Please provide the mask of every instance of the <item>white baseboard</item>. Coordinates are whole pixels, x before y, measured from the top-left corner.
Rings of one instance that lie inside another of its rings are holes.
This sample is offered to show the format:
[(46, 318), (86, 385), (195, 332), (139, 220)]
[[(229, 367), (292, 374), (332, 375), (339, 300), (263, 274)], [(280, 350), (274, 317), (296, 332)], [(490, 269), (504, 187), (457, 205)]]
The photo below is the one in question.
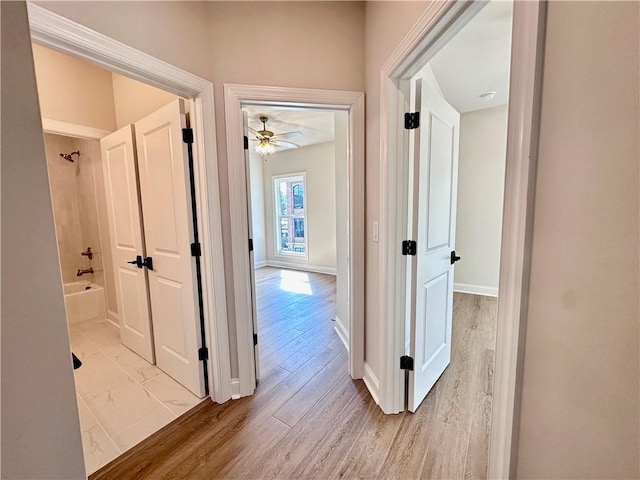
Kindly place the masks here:
[(119, 321), (119, 315), (115, 312), (109, 309), (107, 309), (107, 320), (111, 323), (118, 328), (120, 328)]
[(334, 328), (338, 335), (338, 336), (346, 348), (347, 352), (349, 352), (349, 332), (345, 327), (342, 321), (335, 315), (334, 322)]
[(325, 274), (336, 275), (338, 270), (334, 267), (329, 267), (312, 265), (296, 263), (292, 263), (275, 260), (267, 260), (266, 265), (273, 267), (304, 271)]
[(378, 379), (371, 369), (368, 363), (364, 362), (364, 375), (363, 380), (376, 404), (379, 405), (379, 381)]
[(237, 378), (232, 378), (231, 381), (231, 398), (233, 399), (237, 399), (241, 398), (240, 391), (240, 380)]
[(254, 263), (254, 268), (256, 269), (264, 267), (268, 265), (268, 264), (266, 260), (261, 260), (263, 261), (258, 261)]
[(483, 286), (460, 283), (454, 283), (454, 292), (464, 293), (477, 295), (494, 297), (498, 297), (498, 287), (487, 287)]

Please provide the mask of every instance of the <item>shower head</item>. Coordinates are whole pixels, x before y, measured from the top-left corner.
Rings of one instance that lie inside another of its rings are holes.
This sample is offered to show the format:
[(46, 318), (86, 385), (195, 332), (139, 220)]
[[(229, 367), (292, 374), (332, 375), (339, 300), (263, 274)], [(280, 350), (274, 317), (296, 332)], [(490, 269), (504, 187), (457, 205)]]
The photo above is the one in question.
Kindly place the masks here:
[(66, 153), (60, 153), (60, 157), (61, 157), (68, 161), (73, 163), (74, 162), (73, 155), (80, 155), (80, 152), (78, 151), (74, 151), (76, 152)]

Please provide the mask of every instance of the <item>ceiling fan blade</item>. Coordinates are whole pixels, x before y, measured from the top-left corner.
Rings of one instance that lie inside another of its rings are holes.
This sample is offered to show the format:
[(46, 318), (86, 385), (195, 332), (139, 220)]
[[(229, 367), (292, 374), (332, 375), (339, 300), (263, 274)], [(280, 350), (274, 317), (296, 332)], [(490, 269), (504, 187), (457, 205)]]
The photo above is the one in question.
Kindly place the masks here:
[(303, 136), (303, 133), (299, 131), (290, 131), (292, 132), (280, 133), (279, 133), (274, 136), (278, 139), (291, 139)]
[(253, 128), (249, 126), (248, 125), (248, 130), (253, 133), (256, 134), (258, 134), (258, 131)]
[(272, 144), (278, 147), (285, 147), (289, 148), (296, 149), (300, 147), (300, 145), (290, 142), (283, 141), (279, 140), (276, 140), (272, 142)]

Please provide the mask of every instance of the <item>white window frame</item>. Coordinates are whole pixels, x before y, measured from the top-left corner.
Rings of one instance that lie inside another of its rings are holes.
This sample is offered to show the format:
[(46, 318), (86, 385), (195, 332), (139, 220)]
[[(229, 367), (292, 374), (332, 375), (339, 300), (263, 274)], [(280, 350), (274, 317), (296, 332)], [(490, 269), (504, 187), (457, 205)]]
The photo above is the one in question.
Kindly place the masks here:
[[(272, 219), (274, 231), (273, 233), (274, 243), (274, 255), (279, 257), (305, 259), (309, 258), (309, 243), (308, 220), (307, 185), (306, 172), (292, 172), (292, 173), (273, 175), (271, 179), (273, 196), (273, 215)], [(280, 240), (279, 211), (278, 198), (279, 192), (275, 183), (283, 179), (297, 178), (301, 177), (304, 185), (303, 194), (304, 221), (305, 243), (305, 253), (295, 252), (284, 252), (280, 251)]]

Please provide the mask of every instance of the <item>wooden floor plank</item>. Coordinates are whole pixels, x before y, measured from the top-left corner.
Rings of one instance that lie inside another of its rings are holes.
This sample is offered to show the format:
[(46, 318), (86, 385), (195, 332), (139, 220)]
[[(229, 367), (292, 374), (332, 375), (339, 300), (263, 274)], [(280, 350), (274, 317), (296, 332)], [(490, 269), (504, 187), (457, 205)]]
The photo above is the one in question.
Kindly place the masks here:
[(376, 474), (365, 466), (347, 457), (343, 463), (339, 468), (336, 474), (335, 478), (342, 479), (372, 479), (376, 478)]
[(494, 354), (493, 350), (487, 349), (483, 352), (478, 371), (478, 379), (474, 395), (475, 399), (471, 419), (464, 475), (465, 479), (486, 478), (488, 473), (489, 438), (491, 426), (491, 417), (493, 376)]
[(272, 449), (266, 449), (259, 462), (247, 470), (245, 478), (255, 478), (276, 479), (287, 476), (287, 472), (291, 472), (305, 460), (309, 453), (324, 436), (333, 423), (335, 419), (349, 402), (357, 393), (365, 388), (363, 383), (343, 377), (340, 381), (335, 384), (315, 410), (309, 412), (291, 430), (287, 436)]
[(371, 400), (369, 392), (363, 389), (358, 391), (329, 428), (324, 436), (309, 453), (304, 461), (291, 473), (290, 478), (321, 479), (337, 477), (339, 467), (343, 464), (343, 457), (348, 457), (348, 453), (357, 441), (365, 425), (362, 421), (363, 418), (369, 418), (377, 407)]
[(357, 442), (355, 443), (348, 456), (348, 460), (355, 462), (359, 465), (366, 467), (367, 471), (375, 474), (379, 473), (393, 443), (403, 419), (403, 415), (385, 415), (380, 408), (373, 409), (373, 411), (366, 425)]
[(306, 385), (289, 398), (274, 415), (275, 418), (292, 427), (310, 410), (316, 405), (316, 404), (339, 379), (345, 375), (348, 358), (346, 351), (343, 350), (321, 371), (316, 374)]

